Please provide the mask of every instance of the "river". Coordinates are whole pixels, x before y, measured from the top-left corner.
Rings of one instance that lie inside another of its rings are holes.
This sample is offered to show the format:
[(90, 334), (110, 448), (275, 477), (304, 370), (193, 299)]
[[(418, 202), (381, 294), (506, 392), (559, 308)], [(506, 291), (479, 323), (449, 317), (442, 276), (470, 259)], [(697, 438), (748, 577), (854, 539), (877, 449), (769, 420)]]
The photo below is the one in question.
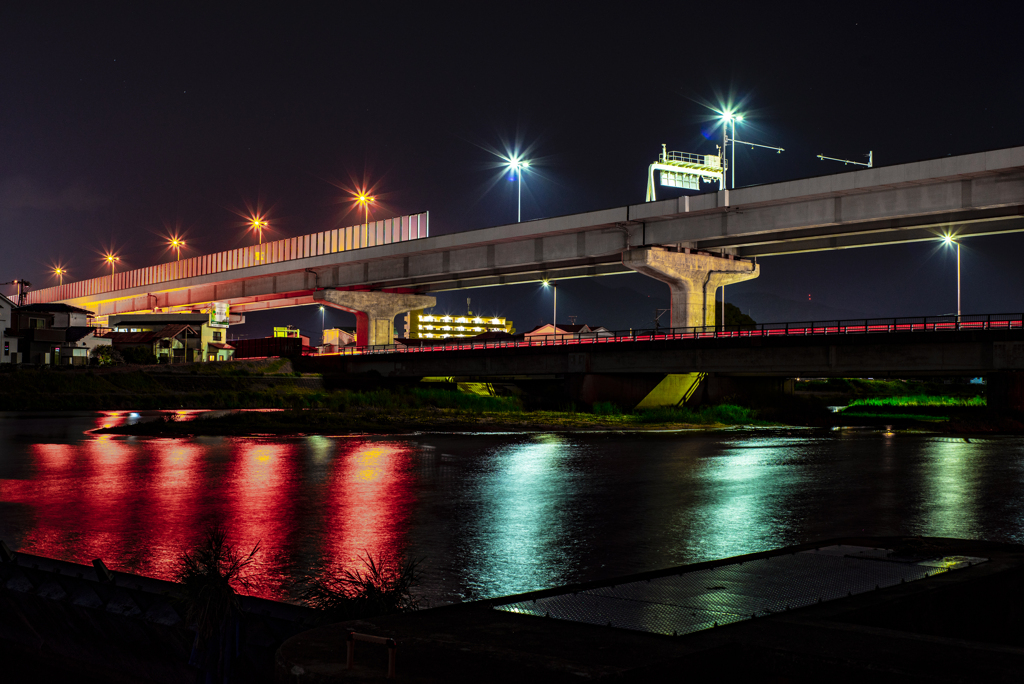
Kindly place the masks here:
[(513, 593), (718, 558), (843, 535), (921, 535), (978, 538), (1024, 543), (1024, 437), (982, 439), (859, 430), (750, 429), (636, 434), (421, 434), (405, 436), (327, 436), (164, 439), (90, 435), (95, 427), (151, 418), (159, 414), (70, 412), (43, 414), (0, 413), (0, 538), (17, 551), (85, 563), (101, 557), (110, 568), (172, 579), (178, 556), (211, 524), (222, 524), (232, 542), (246, 551), (258, 542), (258, 594), (287, 600), (294, 582), (308, 572), (358, 567), (360, 555), (423, 558), (420, 594), (430, 605)]

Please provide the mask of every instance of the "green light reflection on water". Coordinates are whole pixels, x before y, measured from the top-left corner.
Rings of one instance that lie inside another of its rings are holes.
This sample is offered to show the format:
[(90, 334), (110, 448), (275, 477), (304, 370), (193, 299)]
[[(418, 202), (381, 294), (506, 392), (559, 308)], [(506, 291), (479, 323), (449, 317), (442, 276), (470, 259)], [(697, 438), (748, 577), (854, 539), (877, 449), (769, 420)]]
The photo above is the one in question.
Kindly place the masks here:
[(807, 476), (803, 463), (807, 440), (772, 437), (738, 440), (729, 444), (719, 453), (704, 458), (696, 475), (703, 496), (682, 515), (678, 553), (689, 562), (722, 558), (762, 550), (777, 545), (791, 530), (794, 507), (791, 500), (796, 495)]
[(488, 466), (469, 486), (477, 503), (477, 516), (469, 523), (468, 538), (474, 540), (472, 548), (466, 549), (466, 576), (475, 578), (469, 589), (471, 596), (487, 596), (506, 595), (556, 585), (564, 581), (565, 568), (570, 557), (567, 516), (572, 510), (577, 474), (568, 466), (576, 447), (557, 435), (536, 435), (531, 442), (502, 446), (487, 456)]
[(950, 438), (937, 438), (928, 441), (924, 447), (920, 463), (920, 495), (922, 499), (919, 513), (913, 525), (914, 532), (926, 536), (938, 536), (971, 538), (977, 535), (979, 527), (978, 514), (978, 472), (983, 469), (981, 461), (985, 458), (985, 449), (960, 439)]

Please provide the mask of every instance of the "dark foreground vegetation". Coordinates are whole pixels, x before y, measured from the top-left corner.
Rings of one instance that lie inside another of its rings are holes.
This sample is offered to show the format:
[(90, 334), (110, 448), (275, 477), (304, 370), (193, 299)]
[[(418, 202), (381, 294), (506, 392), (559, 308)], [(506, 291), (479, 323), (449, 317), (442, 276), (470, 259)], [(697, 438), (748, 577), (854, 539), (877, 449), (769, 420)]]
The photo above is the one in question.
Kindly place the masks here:
[(962, 382), (850, 379), (800, 380), (793, 395), (727, 397), (722, 403), (697, 407), (670, 407), (631, 411), (608, 401), (585, 406), (527, 396), (497, 396), (461, 391), (453, 384), (422, 384), (332, 387), (320, 375), (296, 373), (287, 359), (153, 367), (129, 366), (89, 369), (24, 369), (0, 372), (0, 411), (211, 409), (283, 409), (271, 412), (243, 411), (232, 415), (179, 422), (173, 419), (108, 428), (108, 432), (142, 435), (352, 434), (425, 431), (582, 430), (633, 430), (744, 425), (856, 426), (972, 433), (1024, 432), (1024, 418), (992, 412), (986, 405), (983, 385)]

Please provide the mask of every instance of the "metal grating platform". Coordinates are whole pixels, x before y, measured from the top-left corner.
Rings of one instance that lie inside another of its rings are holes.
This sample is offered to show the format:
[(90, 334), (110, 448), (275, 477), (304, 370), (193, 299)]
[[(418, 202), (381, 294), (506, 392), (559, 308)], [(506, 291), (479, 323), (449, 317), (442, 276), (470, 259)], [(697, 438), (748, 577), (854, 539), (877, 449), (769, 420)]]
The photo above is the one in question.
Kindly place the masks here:
[(883, 588), (983, 562), (988, 559), (961, 556), (921, 560), (903, 560), (891, 558), (892, 550), (853, 546), (832, 546), (819, 549), (702, 569), (654, 579), (600, 587), (577, 592), (495, 606), (496, 610), (671, 635), (679, 635)]

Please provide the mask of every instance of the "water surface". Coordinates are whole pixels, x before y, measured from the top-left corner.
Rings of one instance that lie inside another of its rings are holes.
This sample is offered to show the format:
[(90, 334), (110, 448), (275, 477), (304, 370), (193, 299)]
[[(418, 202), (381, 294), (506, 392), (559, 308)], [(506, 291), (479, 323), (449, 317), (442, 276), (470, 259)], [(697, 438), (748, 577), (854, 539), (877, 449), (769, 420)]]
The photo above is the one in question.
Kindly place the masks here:
[(248, 438), (210, 437), (164, 439), (91, 435), (91, 428), (142, 418), (138, 413), (0, 414), (0, 539), (23, 552), (87, 563), (100, 557), (112, 568), (171, 579), (179, 553), (199, 538), (205, 526), (218, 522), (240, 548), (260, 544), (261, 595), (288, 599), (293, 581), (311, 569), (357, 567), (360, 555), (424, 557), (424, 595), (432, 604), (511, 593), (759, 551), (794, 543), (851, 534), (898, 534), (982, 538), (1024, 543), (1024, 438), (1011, 437), (982, 440), (869, 431), (749, 430), (655, 434), (543, 434)]

